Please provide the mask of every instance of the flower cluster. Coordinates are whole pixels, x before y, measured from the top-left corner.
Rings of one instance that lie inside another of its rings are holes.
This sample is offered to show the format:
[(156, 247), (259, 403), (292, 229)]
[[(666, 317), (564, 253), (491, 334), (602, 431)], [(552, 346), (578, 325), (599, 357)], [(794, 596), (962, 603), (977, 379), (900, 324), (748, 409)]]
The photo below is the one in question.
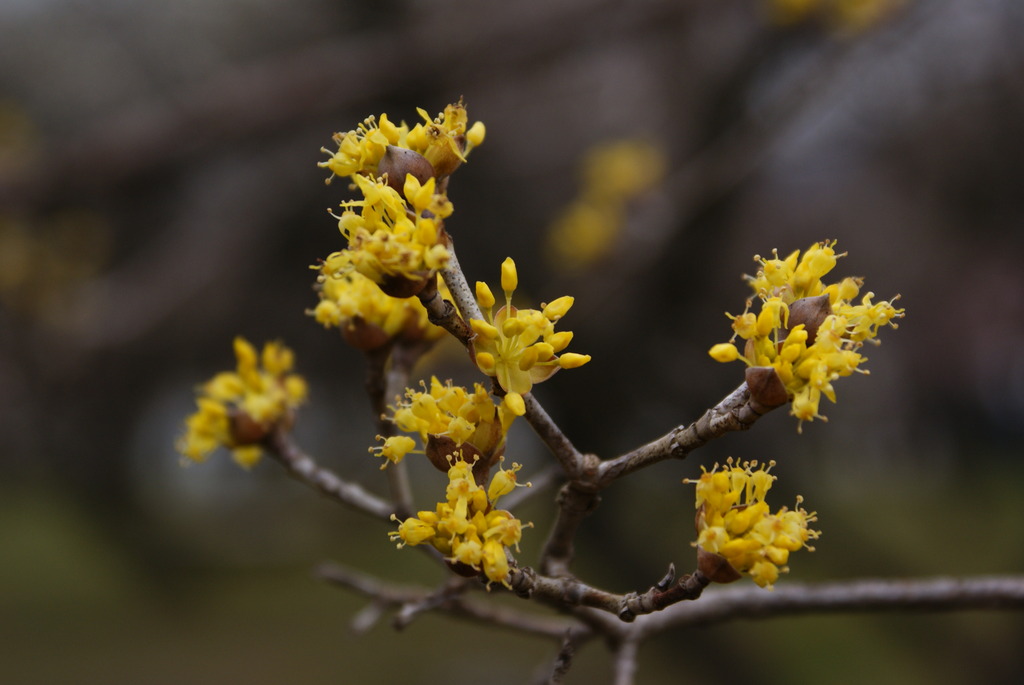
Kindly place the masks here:
[(198, 410), (186, 419), (186, 433), (178, 440), (177, 449), (186, 457), (197, 462), (204, 461), (210, 453), (220, 445), (232, 449), (234, 460), (244, 467), (252, 466), (259, 459), (261, 442), (277, 427), (290, 426), (296, 408), (305, 401), (307, 393), (306, 381), (300, 376), (290, 373), (294, 360), (292, 351), (278, 342), (267, 343), (259, 355), (254, 347), (240, 336), (233, 341), (237, 364), (235, 372), (221, 372), (201, 387), (197, 399)]
[[(751, 300), (742, 315), (730, 316), (734, 333), (731, 341), (713, 346), (709, 353), (717, 361), (726, 362), (740, 359), (752, 368), (770, 368), (781, 385), (780, 402), (764, 402), (770, 406), (792, 400), (791, 413), (802, 422), (820, 418), (819, 405), (822, 394), (835, 403), (834, 380), (854, 373), (866, 359), (858, 351), (865, 341), (874, 342), (879, 330), (886, 325), (896, 328), (895, 319), (903, 317), (903, 310), (895, 308), (891, 301), (872, 302), (873, 293), (867, 293), (855, 304), (863, 283), (861, 279), (849, 277), (827, 286), (820, 280), (833, 269), (839, 256), (834, 251), (835, 241), (816, 243), (801, 256), (799, 249), (784, 259), (755, 257), (762, 267), (749, 281), (762, 305), (757, 315), (750, 311)], [(742, 354), (734, 342), (738, 337), (746, 341)]]
[[(730, 459), (720, 471), (717, 463), (710, 472), (702, 468), (702, 476), (696, 481), (684, 480), (684, 484), (696, 482), (696, 524), (698, 539), (695, 545), (705, 553), (718, 556), (699, 560), (699, 567), (715, 569), (704, 573), (715, 582), (728, 582), (739, 578), (739, 573), (748, 573), (759, 586), (770, 588), (781, 573), (789, 571), (786, 566), (790, 553), (805, 547), (813, 551), (806, 543), (819, 537), (820, 532), (809, 528), (808, 524), (817, 520), (814, 512), (809, 513), (799, 506), (803, 499), (797, 497), (797, 509), (791, 510), (784, 507), (772, 515), (764, 498), (776, 478), (768, 472), (775, 462), (759, 465), (755, 462), (735, 463)], [(713, 563), (712, 559), (728, 561), (727, 573)]]
[[(379, 119), (371, 115), (355, 129), (344, 133), (337, 133), (332, 137), (338, 148), (336, 152), (321, 148), (330, 158), (318, 165), (331, 171), (332, 176), (347, 177), (362, 173), (378, 177), (390, 172), (392, 163), (399, 160), (388, 159), (389, 153), (405, 160), (411, 158), (402, 151), (411, 151), (424, 158), (429, 165), (429, 169), (413, 161), (417, 176), (422, 169), (428, 175), (439, 177), (447, 176), (463, 161), (472, 149), (484, 142), (485, 128), (481, 121), (467, 128), (468, 118), (465, 105), (461, 101), (447, 106), (443, 112), (433, 119), (421, 107), (416, 110), (423, 120), (411, 128), (403, 122), (396, 125), (383, 113)], [(404, 176), (395, 181), (404, 181)]]
[[(320, 300), (316, 307), (309, 312), (324, 328), (339, 327), (345, 340), (358, 349), (371, 350), (383, 347), (396, 339), (412, 341), (435, 341), (445, 335), (445, 330), (428, 322), (428, 313), (417, 297), (397, 298), (386, 295), (376, 284), (351, 267), (351, 252), (337, 252), (328, 257), (320, 267), (317, 287)], [(439, 277), (437, 286), (444, 293), (447, 289)]]
[(347, 259), (354, 269), (381, 287), (387, 294), (397, 297), (413, 296), (420, 291), (435, 271), (447, 265), (450, 255), (442, 237), (440, 221), (452, 214), (452, 205), (443, 194), (436, 193), (436, 179), (430, 178), (422, 185), (412, 174), (405, 176), (405, 183), (401, 193), (382, 179), (354, 176), (355, 183), (364, 198), (342, 203), (344, 211), (337, 216), (339, 229), (348, 242)]
[(499, 384), (506, 392), (504, 403), (513, 414), (520, 415), (526, 413), (522, 395), (531, 391), (533, 384), (546, 380), (561, 368), (576, 368), (590, 361), (591, 356), (572, 353), (557, 354), (563, 351), (573, 338), (570, 331), (554, 332), (555, 323), (568, 312), (575, 299), (569, 296), (564, 296), (542, 306), (542, 310), (518, 309), (511, 304), (512, 294), (519, 284), (514, 260), (507, 258), (501, 266), (501, 285), (505, 295), (505, 305), (492, 314), (495, 299), (489, 287), (483, 282), (476, 282), (476, 297), (486, 320), (473, 319), (469, 322), (477, 336), (473, 344), (474, 361), (482, 372), (497, 379)]
[[(392, 420), (401, 431), (419, 435), (432, 463), (443, 471), (448, 471), (448, 456), (453, 453), (470, 462), (477, 458), (481, 467), (488, 467), (498, 459), (503, 451), (507, 432), (515, 416), (502, 405), (496, 406), (483, 385), (475, 384), (472, 392), (461, 386), (453, 386), (450, 381), (443, 383), (436, 377), (432, 377), (429, 388), (424, 385), (423, 391), (407, 390), (405, 400), (394, 409)], [(393, 462), (398, 463), (415, 448), (415, 441), (407, 436), (393, 436), (386, 439), (383, 445), (370, 450), (387, 459), (382, 468)]]
[(553, 224), (548, 238), (550, 259), (561, 268), (578, 269), (591, 265), (609, 254), (626, 224), (629, 203), (660, 180), (664, 173), (666, 161), (660, 148), (639, 140), (625, 139), (602, 144), (592, 149), (582, 163), (582, 185), (578, 195), (563, 211)]
[(425, 121), (411, 128), (404, 124), (396, 125), (385, 116), (369, 118), (355, 130), (335, 135), (338, 151), (320, 165), (329, 169), (333, 176), (348, 176), (363, 198), (342, 203), (342, 212), (336, 218), (347, 245), (342, 254), (347, 265), (375, 283), (387, 294), (396, 297), (408, 297), (418, 294), (430, 281), (436, 271), (445, 268), (450, 258), (443, 222), (454, 210), (444, 191), (447, 178), (466, 158), (466, 154), (484, 139), (484, 127), (479, 122), (467, 130), (467, 115), (464, 105), (460, 102), (448, 106), (442, 114), (432, 120), (423, 110), (418, 110)]
[(445, 501), (438, 503), (434, 511), (422, 511), (400, 523), (398, 530), (388, 534), (392, 540), (400, 540), (398, 547), (429, 543), (444, 555), (451, 568), (462, 575), (475, 576), (482, 572), (489, 581), (508, 585), (509, 563), (505, 548), (518, 546), (524, 524), (507, 511), (495, 508), (498, 499), (516, 488), (516, 473), (520, 467), (517, 463), (510, 469), (501, 469), (494, 476), (486, 489), (476, 483), (472, 464), (462, 460), (452, 460), (447, 473), (449, 481)]

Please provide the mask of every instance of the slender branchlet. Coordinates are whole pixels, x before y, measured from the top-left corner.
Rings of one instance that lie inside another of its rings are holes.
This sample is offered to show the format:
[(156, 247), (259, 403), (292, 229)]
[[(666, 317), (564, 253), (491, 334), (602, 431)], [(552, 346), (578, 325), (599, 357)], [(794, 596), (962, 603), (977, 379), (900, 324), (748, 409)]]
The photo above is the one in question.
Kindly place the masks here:
[(361, 485), (344, 480), (333, 472), (318, 465), (314, 459), (302, 451), (293, 441), (290, 435), (283, 431), (276, 431), (269, 436), (266, 444), (267, 452), (284, 467), (289, 475), (313, 488), (322, 494), (345, 505), (387, 521), (395, 510), (395, 505), (364, 489)]

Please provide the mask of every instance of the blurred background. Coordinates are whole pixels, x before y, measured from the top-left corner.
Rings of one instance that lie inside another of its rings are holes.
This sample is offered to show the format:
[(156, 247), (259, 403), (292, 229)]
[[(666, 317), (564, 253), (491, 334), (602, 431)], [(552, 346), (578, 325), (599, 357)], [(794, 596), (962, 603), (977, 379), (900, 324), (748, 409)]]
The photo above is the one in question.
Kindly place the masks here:
[[(690, 456), (614, 485), (581, 533), (577, 570), (584, 579), (619, 592), (650, 586), (671, 562), (688, 569), (693, 492), (678, 481), (728, 456), (776, 460), (780, 504), (802, 492), (824, 531), (816, 553), (795, 555), (789, 580), (1020, 573), (1024, 568), (1021, 441), (1024, 436), (1024, 192), (1024, 4), (1014, 0), (560, 0), (480, 1), (196, 0), (164, 3), (117, 0), (7, 0), (0, 4), (0, 667), (10, 683), (437, 683), (457, 672), (463, 682), (524, 683), (556, 650), (551, 643), (428, 615), (396, 635), (385, 621), (360, 636), (348, 628), (363, 600), (313, 580), (309, 569), (330, 558), (399, 582), (437, 583), (444, 575), (411, 551), (395, 552), (381, 524), (320, 499), (268, 461), (246, 474), (223, 455), (183, 468), (174, 449), (198, 383), (233, 365), (231, 338), (281, 339), (293, 348), (312, 395), (297, 424), (297, 439), (326, 466), (383, 493), (384, 480), (366, 451), (376, 430), (362, 387), (363, 359), (304, 313), (316, 303), (311, 265), (343, 245), (328, 209), (349, 197), (342, 183), (325, 186), (319, 148), (372, 113), (415, 123), (417, 106), (434, 113), (461, 96), (489, 135), (449, 188), (456, 212), (447, 223), (468, 279), (497, 282), (500, 260), (516, 257), (523, 294), (540, 301), (571, 293), (577, 303), (563, 324), (592, 363), (537, 388), (537, 396), (580, 448), (610, 458), (695, 418), (741, 382), (742, 367), (714, 363), (705, 351), (731, 334), (724, 311), (742, 311), (753, 254), (785, 253), (833, 237), (848, 252), (833, 275), (861, 275), (880, 299), (900, 293), (908, 316), (867, 353), (871, 375), (841, 380), (828, 420), (803, 426), (781, 411)], [(639, 683), (922, 683), (1020, 682), (1024, 617), (1011, 611), (955, 614), (803, 617), (670, 632), (641, 649)], [(611, 150), (627, 151), (623, 177), (642, 180), (611, 207), (593, 187), (594, 164)], [(508, 451), (528, 479), (547, 459), (527, 427), (517, 426)], [(519, 558), (530, 564), (543, 538), (552, 490), (516, 513), (534, 523)], [(580, 654), (567, 683), (608, 682), (608, 656), (595, 644)], [(462, 352), (439, 349), (424, 373), (472, 381)], [(421, 504), (437, 500), (442, 474), (413, 469)]]

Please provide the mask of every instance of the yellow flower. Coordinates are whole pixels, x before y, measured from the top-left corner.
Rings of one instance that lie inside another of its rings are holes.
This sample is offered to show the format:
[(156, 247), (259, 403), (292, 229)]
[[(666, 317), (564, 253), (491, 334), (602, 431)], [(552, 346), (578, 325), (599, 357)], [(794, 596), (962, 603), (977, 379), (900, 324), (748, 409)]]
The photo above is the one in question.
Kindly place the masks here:
[(408, 133), (408, 127), (403, 124), (396, 126), (389, 120), (386, 114), (381, 114), (379, 125), (376, 118), (371, 115), (355, 129), (344, 133), (335, 133), (333, 138), (338, 147), (337, 153), (324, 148), (320, 150), (330, 156), (329, 160), (318, 163), (318, 166), (329, 169), (333, 175), (327, 179), (328, 184), (334, 176), (346, 177), (361, 173), (374, 173), (378, 163), (383, 156), (388, 145), (398, 145)]
[[(758, 313), (750, 312), (751, 300), (742, 314), (731, 316), (733, 332), (732, 341), (712, 346), (709, 355), (721, 363), (741, 359), (749, 367), (773, 368), (792, 402), (791, 413), (802, 422), (824, 417), (819, 413), (821, 396), (836, 401), (833, 383), (839, 378), (863, 371), (859, 366), (866, 360), (859, 351), (865, 341), (877, 344), (876, 336), (883, 326), (897, 327), (895, 320), (904, 316), (904, 310), (896, 308), (891, 301), (873, 302), (874, 293), (866, 293), (857, 304), (863, 280), (849, 277), (827, 286), (822, 280), (835, 266), (842, 254), (835, 254), (835, 241), (816, 243), (801, 256), (799, 249), (781, 260), (773, 250), (773, 258), (754, 257), (761, 267), (755, 276), (747, 278), (762, 304)], [(733, 343), (737, 338), (745, 340), (742, 350)]]
[(511, 303), (512, 295), (518, 284), (518, 276), (514, 261), (508, 257), (501, 266), (501, 282), (505, 297), (505, 305), (492, 315), (492, 310), (495, 300), (488, 286), (480, 281), (476, 286), (477, 298), (486, 320), (472, 319), (470, 324), (476, 334), (473, 344), (474, 361), (483, 373), (496, 378), (506, 393), (504, 404), (515, 414), (522, 415), (525, 411), (522, 395), (531, 391), (533, 384), (544, 381), (561, 368), (576, 368), (590, 361), (591, 356), (572, 353), (560, 354), (573, 338), (570, 331), (554, 332), (555, 323), (568, 312), (574, 301), (572, 297), (565, 296), (545, 305), (539, 310), (514, 308)]
[(694, 544), (709, 553), (720, 555), (739, 573), (748, 573), (760, 587), (771, 587), (780, 574), (788, 571), (787, 563), (790, 553), (805, 547), (813, 552), (807, 541), (819, 538), (820, 532), (807, 526), (817, 520), (814, 512), (809, 513), (799, 506), (803, 498), (797, 498), (797, 507), (792, 510), (784, 507), (773, 514), (764, 500), (775, 479), (769, 472), (774, 462), (759, 465), (755, 462), (733, 463), (731, 457), (720, 471), (717, 463), (710, 472), (703, 468), (701, 477), (695, 481), (687, 479), (682, 482), (696, 484), (696, 526), (699, 538)]
[(248, 341), (238, 336), (233, 342), (237, 364), (235, 372), (220, 372), (198, 390), (197, 411), (187, 418), (185, 434), (177, 441), (176, 448), (187, 458), (197, 462), (204, 461), (210, 453), (220, 445), (232, 449), (235, 461), (247, 468), (259, 461), (259, 445), (277, 426), (290, 426), (296, 408), (305, 401), (307, 394), (306, 382), (301, 376), (291, 373), (294, 361), (293, 352), (278, 342), (266, 343), (260, 355)]
[(482, 144), (485, 136), (485, 130), (482, 122), (477, 122), (467, 130), (468, 116), (464, 103), (461, 101), (448, 105), (442, 113), (432, 119), (424, 109), (418, 107), (417, 112), (424, 121), (411, 129), (406, 139), (409, 148), (421, 154), (431, 163), (437, 177), (447, 176), (455, 170), (465, 159), (473, 147)]
[(513, 547), (518, 550), (523, 524), (508, 511), (494, 508), (497, 499), (515, 486), (515, 474), (521, 466), (513, 464), (512, 468), (498, 470), (487, 489), (476, 483), (472, 464), (462, 460), (450, 460), (445, 500), (438, 503), (434, 511), (422, 511), (400, 523), (397, 530), (389, 533), (389, 539), (398, 541), (398, 547), (429, 543), (445, 555), (447, 561), (461, 574), (468, 575), (468, 571), (483, 574), (488, 580), (488, 584), (496, 582), (508, 586), (509, 564), (505, 548)]

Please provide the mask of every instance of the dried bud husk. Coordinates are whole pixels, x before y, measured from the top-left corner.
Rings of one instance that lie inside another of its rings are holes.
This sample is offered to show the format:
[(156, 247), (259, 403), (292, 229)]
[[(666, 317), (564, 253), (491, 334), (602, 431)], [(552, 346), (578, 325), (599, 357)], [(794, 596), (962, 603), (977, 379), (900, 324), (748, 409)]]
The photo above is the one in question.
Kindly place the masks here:
[(697, 551), (697, 556), (698, 560), (697, 565), (698, 571), (706, 577), (709, 581), (723, 584), (733, 582), (741, 578), (741, 574), (730, 564), (726, 558), (716, 553), (709, 552), (698, 546)]
[(377, 174), (386, 178), (387, 184), (400, 193), (404, 193), (404, 186), (407, 175), (412, 174), (421, 184), (425, 184), (435, 173), (433, 166), (424, 156), (412, 150), (389, 145), (379, 163), (377, 169)]
[(384, 276), (383, 282), (377, 284), (383, 292), (389, 296), (402, 299), (418, 295), (436, 274), (432, 271), (419, 271), (411, 274), (412, 278), (402, 274)]
[(783, 383), (773, 367), (768, 366), (764, 367), (748, 367), (745, 372), (745, 378), (751, 398), (767, 409), (771, 409), (782, 405), (789, 401), (788, 393)]
[(462, 447), (458, 446), (452, 438), (444, 435), (429, 434), (425, 450), (426, 456), (432, 465), (441, 472), (447, 473), (451, 467), (449, 456), (459, 454)]
[(391, 344), (391, 339), (383, 329), (375, 324), (368, 323), (360, 317), (355, 317), (348, 324), (341, 326), (341, 335), (348, 344), (361, 351), (372, 351), (381, 349)]
[(824, 294), (816, 297), (807, 297), (796, 300), (789, 305), (789, 315), (788, 324), (791, 329), (800, 324), (804, 324), (808, 336), (807, 345), (811, 345), (815, 341), (817, 332), (821, 324), (832, 312), (829, 296)]
[(472, 465), (475, 483), (483, 488), (486, 484), (490, 469), (494, 464), (498, 463), (504, 452), (504, 443), (498, 446), (492, 454), (484, 455), (477, 447), (470, 443), (464, 442), (460, 445), (448, 436), (430, 434), (425, 449), (428, 460), (440, 471), (447, 473), (451, 467), (450, 456), (455, 456)]
[(446, 565), (456, 574), (463, 577), (474, 577), (479, 576), (482, 572), (482, 570), (461, 562), (445, 561)]
[(232, 410), (229, 414), (231, 436), (234, 446), (243, 446), (259, 444), (269, 435), (271, 427), (258, 422), (245, 412), (238, 410)]

